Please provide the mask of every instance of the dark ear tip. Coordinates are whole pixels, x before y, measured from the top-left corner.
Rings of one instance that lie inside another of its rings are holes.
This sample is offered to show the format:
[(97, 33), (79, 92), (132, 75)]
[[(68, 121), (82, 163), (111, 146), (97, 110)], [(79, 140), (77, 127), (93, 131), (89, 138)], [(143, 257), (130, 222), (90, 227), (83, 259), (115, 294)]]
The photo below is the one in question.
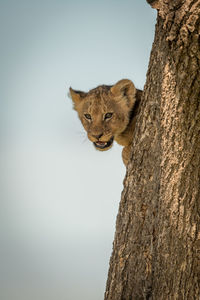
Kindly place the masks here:
[(72, 96), (73, 90), (70, 86), (67, 94), (68, 97), (72, 99)]
[(67, 94), (68, 98), (72, 98), (70, 88)]

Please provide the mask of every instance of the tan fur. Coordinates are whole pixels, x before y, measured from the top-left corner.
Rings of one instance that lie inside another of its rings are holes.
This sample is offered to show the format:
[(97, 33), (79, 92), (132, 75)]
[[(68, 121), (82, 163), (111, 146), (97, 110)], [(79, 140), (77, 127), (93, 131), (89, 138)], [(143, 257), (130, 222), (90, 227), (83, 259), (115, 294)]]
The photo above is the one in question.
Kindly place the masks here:
[(140, 99), (142, 91), (136, 89), (133, 83), (127, 79), (123, 79), (112, 86), (103, 85), (91, 90), (87, 93), (80, 91), (76, 91), (70, 88), (71, 97), (74, 103), (74, 108), (78, 113), (80, 119), (87, 133), (89, 140), (93, 142), (96, 149), (103, 151), (107, 150), (111, 148), (114, 140), (120, 145), (124, 146), (122, 156), (124, 164), (127, 165), (130, 155), (131, 145), (136, 118), (135, 117), (137, 111), (138, 103)]

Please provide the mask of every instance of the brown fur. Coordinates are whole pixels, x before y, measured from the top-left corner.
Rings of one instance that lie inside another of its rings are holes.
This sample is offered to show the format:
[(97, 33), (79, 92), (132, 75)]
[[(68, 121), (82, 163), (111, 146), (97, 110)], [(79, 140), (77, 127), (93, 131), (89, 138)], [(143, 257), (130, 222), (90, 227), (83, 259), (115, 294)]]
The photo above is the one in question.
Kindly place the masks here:
[(87, 93), (80, 91), (76, 91), (70, 88), (70, 93), (74, 104), (74, 108), (78, 113), (80, 119), (87, 133), (89, 140), (93, 142), (97, 150), (104, 151), (110, 149), (112, 146), (112, 141), (114, 140), (120, 145), (124, 146), (122, 156), (124, 164), (127, 165), (129, 159), (135, 123), (138, 104), (139, 100), (140, 100), (142, 91), (136, 89), (133, 83), (127, 79), (123, 79), (112, 86), (101, 85), (96, 88), (91, 90)]

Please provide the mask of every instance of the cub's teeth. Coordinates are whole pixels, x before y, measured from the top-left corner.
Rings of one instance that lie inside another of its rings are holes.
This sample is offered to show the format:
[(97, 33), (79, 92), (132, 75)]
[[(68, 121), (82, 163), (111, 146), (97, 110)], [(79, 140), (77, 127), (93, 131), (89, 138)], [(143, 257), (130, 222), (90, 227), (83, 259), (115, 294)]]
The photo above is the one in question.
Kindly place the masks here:
[(99, 141), (100, 142), (96, 142), (98, 143), (96, 144), (103, 145), (107, 144), (107, 142), (103, 142)]

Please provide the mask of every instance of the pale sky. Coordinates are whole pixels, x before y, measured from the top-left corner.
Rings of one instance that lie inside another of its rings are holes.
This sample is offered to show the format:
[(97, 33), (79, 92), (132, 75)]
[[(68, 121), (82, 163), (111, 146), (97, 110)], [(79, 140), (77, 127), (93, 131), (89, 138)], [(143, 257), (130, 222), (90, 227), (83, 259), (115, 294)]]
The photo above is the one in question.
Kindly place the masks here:
[(111, 150), (103, 152), (96, 151), (89, 141), (72, 106), (71, 100), (67, 96), (69, 87), (86, 91), (101, 84), (113, 84), (123, 78), (131, 79), (139, 89), (143, 89), (155, 30), (156, 14), (145, 1), (115, 0), (90, 1), (66, 0), (22, 1), (0, 0), (1, 60), (0, 76), (1, 80), (0, 96), (1, 106), (1, 143), (0, 148), (1, 154), (0, 195), (1, 207), (0, 242), (0, 300), (102, 300), (104, 292), (115, 229), (115, 222), (122, 189), (125, 172), (121, 157), (121, 147), (115, 143)]

